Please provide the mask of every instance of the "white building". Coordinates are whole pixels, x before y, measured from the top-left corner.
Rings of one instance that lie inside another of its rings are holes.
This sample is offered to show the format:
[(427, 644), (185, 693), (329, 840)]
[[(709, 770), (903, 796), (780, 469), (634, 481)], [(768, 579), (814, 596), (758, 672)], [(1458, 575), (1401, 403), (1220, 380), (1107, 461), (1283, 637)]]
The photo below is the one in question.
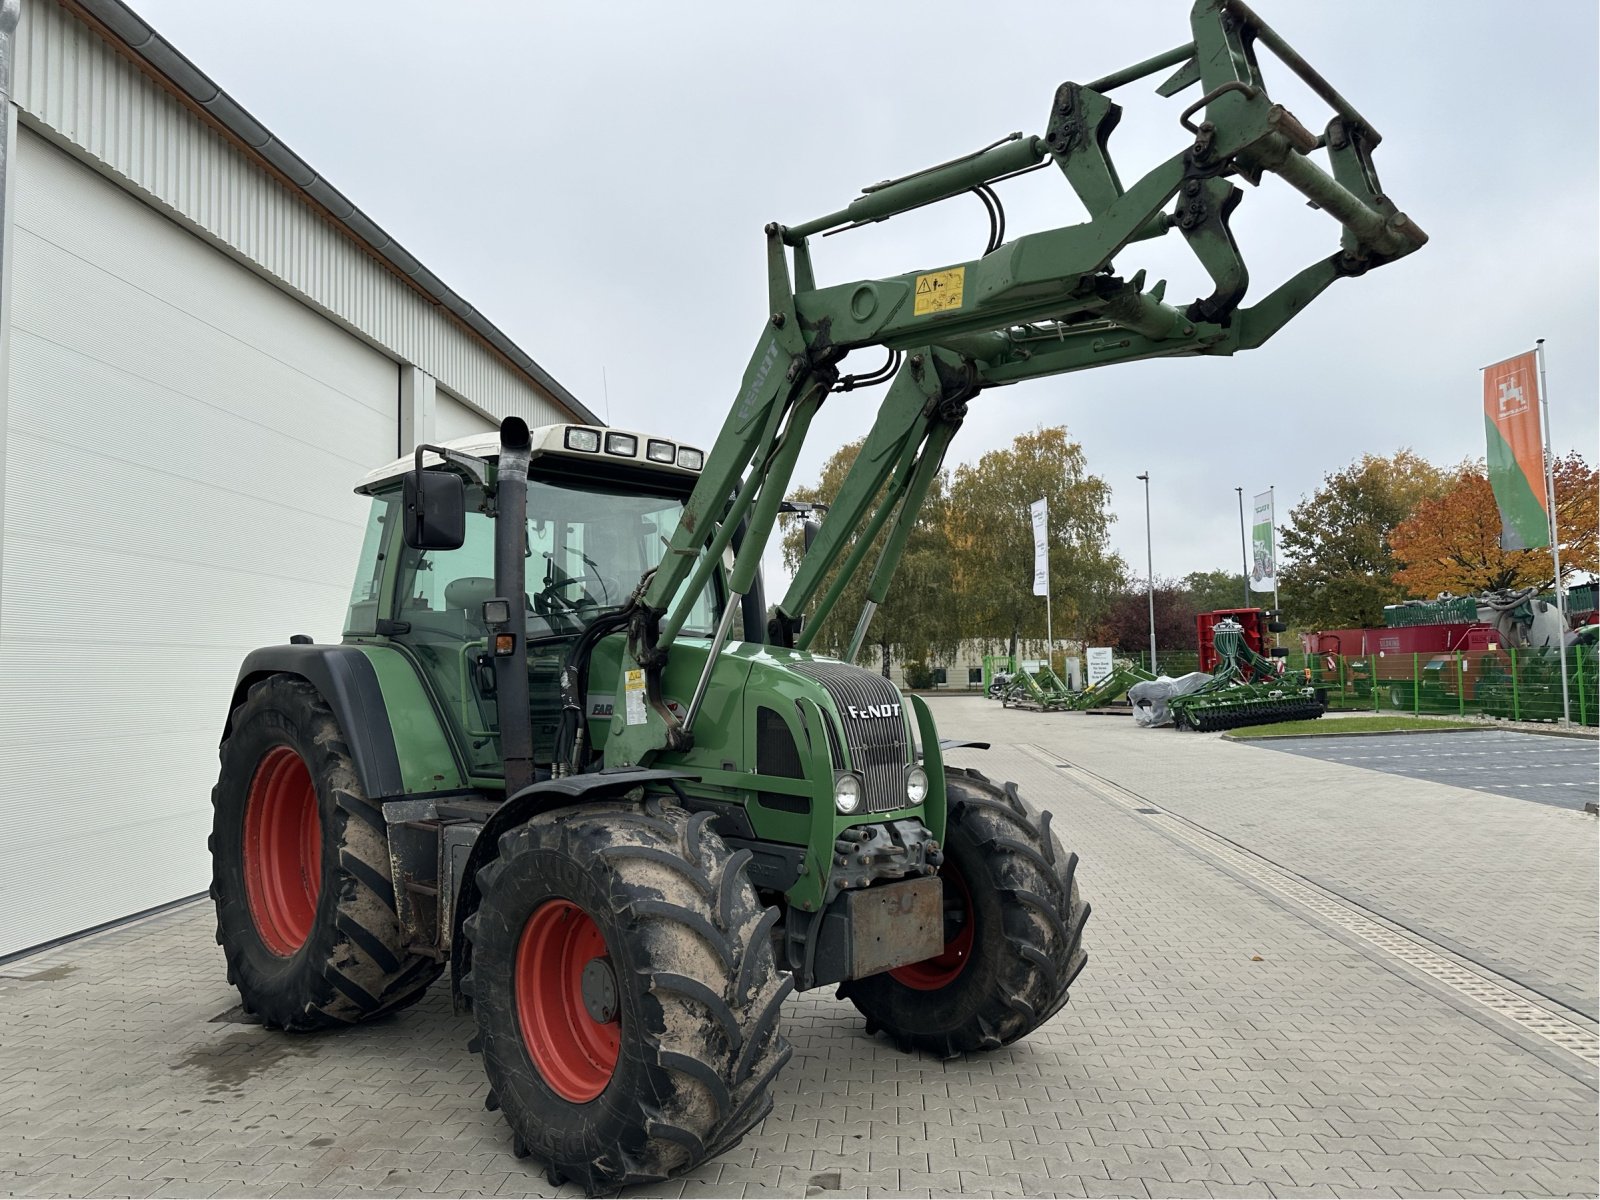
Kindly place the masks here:
[(365, 472), (422, 442), (488, 429), (513, 413), (533, 424), (594, 417), (514, 344), (117, 0), (0, 0), (0, 655), (0, 957), (204, 891), (217, 743), (238, 664), (248, 650), (302, 633), (337, 641), (360, 543), (365, 506), (350, 490)]

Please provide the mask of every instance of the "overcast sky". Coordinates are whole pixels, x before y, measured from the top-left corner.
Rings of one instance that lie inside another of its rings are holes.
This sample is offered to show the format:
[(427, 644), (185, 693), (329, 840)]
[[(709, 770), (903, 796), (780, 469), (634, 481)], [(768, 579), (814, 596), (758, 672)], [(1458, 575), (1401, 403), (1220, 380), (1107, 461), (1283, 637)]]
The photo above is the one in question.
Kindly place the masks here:
[[(138, 13), (600, 415), (710, 447), (767, 311), (761, 226), (773, 218), (792, 224), (845, 205), (863, 185), (943, 161), (1016, 130), (1042, 134), (1057, 84), (1092, 79), (1188, 40), (1187, 5), (1174, 0), (1008, 7), (958, 3), (658, 4), (271, 0), (133, 0)], [(1546, 338), (1555, 448), (1597, 457), (1597, 7), (1592, 0), (1535, 2), (1356, 0), (1314, 4), (1259, 0), (1255, 7), (1383, 132), (1376, 160), (1386, 192), (1433, 238), (1421, 252), (1360, 279), (1340, 281), (1264, 347), (1238, 357), (1122, 365), (988, 392), (976, 399), (950, 459), (969, 462), (1039, 424), (1065, 424), (1113, 491), (1112, 545), (1142, 574), (1145, 560), (1142, 471), (1150, 471), (1156, 575), (1240, 565), (1236, 485), (1250, 494), (1276, 484), (1280, 514), (1353, 459), (1406, 446), (1440, 464), (1484, 454), (1479, 368)], [(964, 197), (817, 245), (819, 283), (878, 277), (978, 256), (988, 228), (976, 199)], [(1337, 226), (1274, 178), (1247, 194), (1232, 220), (1259, 298), (1292, 272), (1337, 248)], [(1125, 186), (1185, 145), (1177, 114), (1197, 93), (1163, 101), (1148, 80), (1114, 94), (1127, 112), (1110, 145)], [(1010, 235), (1083, 220), (1083, 211), (1057, 171), (1002, 184)], [(1131, 246), (1115, 263), (1124, 277), (1145, 266), (1180, 302), (1210, 289), (1177, 237)], [(870, 427), (870, 410), (857, 393), (832, 399), (816, 426), (796, 480), (810, 483), (829, 452)], [(1315, 130), (1330, 114), (1271, 61), (1268, 89)]]

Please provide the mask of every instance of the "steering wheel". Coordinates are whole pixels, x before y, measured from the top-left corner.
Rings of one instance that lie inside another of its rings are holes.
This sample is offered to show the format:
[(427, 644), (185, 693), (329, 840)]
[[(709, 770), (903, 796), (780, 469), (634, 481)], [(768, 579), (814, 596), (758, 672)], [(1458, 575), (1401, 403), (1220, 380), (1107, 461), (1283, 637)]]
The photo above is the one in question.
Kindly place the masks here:
[(581, 595), (575, 598), (562, 594), (564, 589), (584, 583), (598, 583), (604, 593), (609, 582), (596, 575), (577, 575), (549, 583), (532, 598), (534, 610), (554, 628), (571, 628), (586, 622), (590, 613), (600, 607), (600, 602), (586, 589), (580, 589)]

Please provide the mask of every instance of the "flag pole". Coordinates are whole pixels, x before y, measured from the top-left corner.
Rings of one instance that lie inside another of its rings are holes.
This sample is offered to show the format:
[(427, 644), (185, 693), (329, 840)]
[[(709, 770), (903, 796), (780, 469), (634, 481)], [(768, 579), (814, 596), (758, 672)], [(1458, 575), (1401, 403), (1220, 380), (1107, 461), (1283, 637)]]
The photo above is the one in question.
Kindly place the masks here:
[[(1273, 574), (1273, 605), (1278, 623), (1282, 623), (1281, 606), (1279, 595), (1279, 570), (1276, 553), (1276, 532), (1275, 485), (1269, 485), (1269, 527), (1270, 549)], [(1278, 644), (1280, 635), (1272, 634), (1274, 649)]]
[(1543, 410), (1545, 478), (1550, 534), (1550, 544), (1554, 569), (1554, 588), (1560, 627), (1559, 652), (1563, 707), (1562, 724), (1570, 724), (1570, 704), (1566, 647), (1568, 624), (1564, 589), (1559, 554), (1559, 536), (1556, 499), (1554, 484), (1549, 402), (1547, 388), (1543, 337), (1535, 340), (1539, 374), (1539, 390), (1541, 406)]

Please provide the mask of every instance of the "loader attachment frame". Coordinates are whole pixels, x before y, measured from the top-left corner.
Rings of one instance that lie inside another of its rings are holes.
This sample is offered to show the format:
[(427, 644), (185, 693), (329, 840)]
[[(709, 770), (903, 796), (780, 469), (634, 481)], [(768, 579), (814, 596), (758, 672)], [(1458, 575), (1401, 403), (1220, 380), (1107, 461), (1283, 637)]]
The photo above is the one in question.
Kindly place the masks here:
[[(839, 363), (854, 349), (889, 349), (893, 378), (864, 446), (773, 616), (778, 638), (803, 649), (842, 593), (842, 583), (878, 551), (851, 650), (858, 649), (889, 584), (918, 511), (973, 398), (986, 388), (1146, 358), (1232, 354), (1262, 345), (1334, 281), (1396, 260), (1423, 246), (1427, 236), (1382, 193), (1371, 153), (1381, 139), (1370, 121), (1241, 0), (1199, 0), (1190, 12), (1191, 41), (1091, 84), (1064, 83), (1055, 91), (1044, 135), (1011, 134), (972, 154), (869, 187), (847, 207), (795, 225), (767, 225), (769, 311), (734, 402), (661, 566), (645, 584), (630, 623), (628, 667), (642, 668), (645, 720), (619, 731), (607, 755), (616, 762), (643, 763), (659, 750), (689, 747), (694, 709), (681, 718), (661, 698), (660, 674), (694, 597), (724, 555), (741, 520), (748, 531), (730, 572), (730, 607), (751, 589), (812, 420), (830, 393), (862, 382), (840, 375)], [(894, 276), (819, 286), (811, 263), (810, 242), (975, 190), (993, 218), (989, 246), (977, 259)], [(1258, 185), (1272, 174), (1338, 222), (1341, 241), (1251, 306), (1243, 306), (1250, 276), (1229, 227), (1244, 194), (1234, 181)], [(1188, 144), (1125, 188), (1108, 151), (1121, 111), (1108, 92), (1175, 66), (1157, 91), (1168, 98), (1199, 88), (1178, 119)], [(992, 187), (1014, 175), (1054, 164), (1088, 212), (1088, 220), (1003, 240), (1003, 213)], [(1183, 238), (1213, 283), (1212, 293), (1179, 306), (1166, 301), (1166, 282), (1115, 273), (1114, 258), (1133, 244), (1175, 232)], [(1269, 94), (1258, 52), (1264, 46), (1333, 110), (1322, 133), (1314, 134)], [(713, 642), (706, 673), (727, 635), (726, 622)], [(817, 600), (829, 571), (843, 559), (833, 585)]]

